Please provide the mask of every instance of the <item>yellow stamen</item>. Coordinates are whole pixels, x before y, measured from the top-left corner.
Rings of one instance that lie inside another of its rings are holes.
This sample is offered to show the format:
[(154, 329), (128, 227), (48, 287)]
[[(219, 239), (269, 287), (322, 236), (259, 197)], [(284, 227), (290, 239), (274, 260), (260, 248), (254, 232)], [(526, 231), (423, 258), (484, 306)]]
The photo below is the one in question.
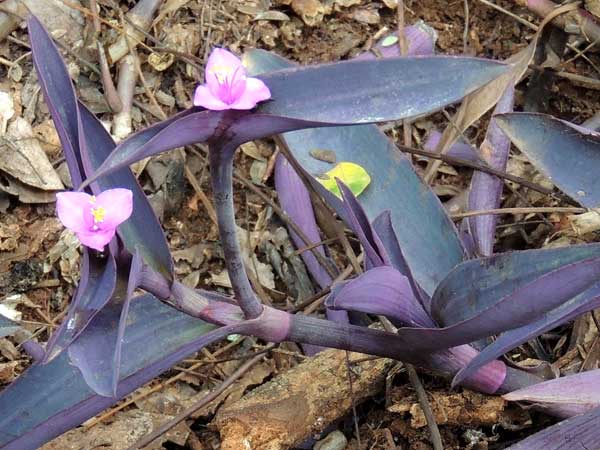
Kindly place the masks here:
[(95, 223), (103, 222), (106, 214), (106, 210), (102, 207), (97, 207), (99, 208), (92, 208), (91, 210), (94, 220)]
[(211, 68), (210, 72), (216, 77), (218, 82), (221, 84), (225, 83), (227, 81), (227, 77), (232, 74), (233, 70), (232, 71), (232, 67), (224, 65), (216, 65)]
[(92, 195), (91, 197), (90, 195), (90, 200), (89, 200), (91, 204), (95, 204), (96, 202), (96, 196)]

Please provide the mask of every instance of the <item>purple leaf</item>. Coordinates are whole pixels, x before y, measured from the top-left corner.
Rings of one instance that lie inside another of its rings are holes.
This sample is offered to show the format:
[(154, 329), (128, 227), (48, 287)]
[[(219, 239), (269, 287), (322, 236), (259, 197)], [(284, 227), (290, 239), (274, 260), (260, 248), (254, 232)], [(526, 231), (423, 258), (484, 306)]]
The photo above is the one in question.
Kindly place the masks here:
[[(480, 171), (475, 171), (472, 178), (468, 201), (469, 209), (474, 211), (481, 210), (495, 209), (499, 207), (504, 184), (503, 180), (496, 176)], [(505, 171), (510, 147), (510, 141), (504, 134), (492, 116), (485, 138), (480, 148), (480, 156), (494, 169)], [(493, 248), (497, 219), (498, 215), (480, 215), (468, 219), (470, 230), (477, 248), (477, 252), (483, 256), (490, 256), (493, 252)], [(510, 82), (498, 103), (493, 115), (511, 112), (513, 108), (514, 98), (514, 83)]]
[(562, 305), (546, 313), (540, 318), (525, 326), (508, 331), (502, 334), (492, 343), (488, 346), (464, 368), (456, 375), (452, 385), (460, 384), (462, 380), (476, 372), (479, 368), (510, 350), (525, 342), (577, 317), (584, 313), (600, 307), (600, 285), (597, 284), (579, 295), (566, 302)]
[(600, 408), (596, 408), (588, 413), (565, 420), (543, 430), (508, 448), (507, 450), (588, 450), (597, 449), (600, 438)]
[[(450, 156), (474, 162), (481, 162), (480, 158), (479, 158), (475, 149), (467, 143), (459, 140), (450, 147), (448, 154)], [(429, 134), (423, 146), (424, 149), (430, 152), (435, 152), (441, 139), (442, 133), (434, 129)]]
[(12, 321), (0, 314), (0, 338), (2, 338), (11, 335), (20, 329), (20, 325), (17, 323)]
[[(41, 23), (33, 16), (28, 16), (28, 23), (34, 63), (45, 100), (49, 108), (58, 133), (74, 186), (81, 184), (85, 166), (89, 177), (89, 171), (97, 168), (111, 152), (115, 146), (114, 142), (102, 125), (87, 108), (78, 102), (66, 67), (52, 39)], [(153, 246), (141, 245), (140, 250), (146, 261), (164, 274), (171, 273), (172, 265), (167, 244), (159, 224), (143, 192), (129, 170), (123, 170), (101, 184), (103, 190), (118, 187), (127, 188), (133, 192), (135, 209), (131, 218), (119, 228), (119, 234), (132, 254), (137, 245), (153, 241)], [(86, 151), (89, 146), (94, 151)]]
[(594, 258), (600, 257), (600, 244), (590, 244), (551, 249), (539, 249), (504, 253), (490, 257), (467, 261), (457, 266), (439, 287), (432, 304), (432, 316), (438, 322), (446, 326), (458, 323), (476, 315), (493, 305), (501, 298), (511, 294), (544, 275), (571, 264)]
[(547, 115), (530, 113), (511, 113), (497, 116), (496, 121), (500, 127), (517, 147), (526, 155), (533, 165), (551, 179), (561, 190), (585, 207), (594, 208), (600, 206), (600, 177), (596, 176), (600, 168), (600, 134), (596, 133)]
[(62, 60), (61, 55), (47, 31), (35, 16), (29, 15), (27, 19), (28, 30), (32, 52), (33, 61), (37, 72), (40, 85), (46, 103), (49, 109), (59, 136), (72, 181), (75, 186), (81, 184), (83, 177), (83, 167), (79, 155), (78, 126), (79, 116), (77, 102), (75, 94), (68, 71)]
[(47, 363), (53, 359), (71, 344), (82, 332), (99, 311), (108, 303), (114, 292), (116, 283), (116, 266), (114, 258), (110, 252), (104, 257), (99, 257), (97, 253), (89, 250), (84, 247), (80, 281), (74, 297), (69, 307), (68, 313), (58, 329), (52, 335), (46, 347), (46, 354), (42, 363)]
[[(292, 67), (275, 72), (263, 73), (258, 77), (270, 88), (272, 99), (257, 106), (259, 112), (287, 118), (338, 124), (361, 124), (396, 120), (428, 113), (455, 102), (504, 73), (509, 66), (490, 60), (462, 57), (442, 56), (389, 58), (366, 61), (354, 60), (311, 66)], [(254, 63), (250, 62), (248, 72), (257, 74)]]
[(346, 221), (352, 230), (359, 239), (364, 249), (366, 257), (366, 265), (367, 269), (384, 265), (391, 265), (390, 261), (382, 242), (379, 237), (374, 231), (364, 210), (356, 198), (347, 186), (338, 179), (336, 179), (337, 184), (343, 199), (343, 207), (346, 213), (345, 215)]
[[(82, 423), (113, 404), (184, 358), (205, 346), (238, 331), (236, 326), (218, 328), (179, 312), (159, 302), (148, 294), (133, 299), (124, 338), (121, 368), (121, 378), (117, 391), (117, 398), (98, 396), (89, 388), (77, 368), (69, 364), (67, 354), (63, 354), (47, 365), (34, 365), (0, 394), (0, 447), (4, 450), (34, 450), (53, 438)], [(120, 311), (111, 309), (101, 311), (102, 321), (119, 320)]]
[(538, 409), (549, 410), (553, 415), (565, 418), (585, 413), (600, 406), (600, 391), (598, 387), (600, 380), (600, 369), (570, 375), (540, 383), (502, 395), (504, 399), (510, 401), (532, 403)]
[(376, 217), (372, 224), (373, 229), (378, 236), (383, 247), (388, 256), (391, 266), (408, 278), (415, 294), (426, 311), (429, 311), (431, 299), (417, 284), (407, 263), (401, 248), (396, 234), (391, 221), (391, 215), (388, 209)]
[[(160, 224), (147, 198), (133, 174), (127, 167), (97, 181), (100, 191), (116, 187), (126, 188), (132, 191), (134, 208), (131, 217), (124, 223), (119, 226), (117, 232), (128, 250), (132, 255), (138, 250), (145, 263), (150, 265), (156, 270), (170, 278), (173, 269), (173, 265), (168, 245)], [(90, 176), (99, 167), (115, 148), (115, 144), (110, 135), (94, 115), (83, 105), (79, 103), (80, 118), (81, 125), (80, 142), (81, 156), (86, 175)]]
[[(119, 372), (121, 365), (122, 343), (131, 299), (135, 290), (138, 286), (143, 263), (140, 255), (137, 251), (133, 256), (128, 277), (121, 277), (127, 280), (126, 292), (123, 280), (106, 308), (114, 310), (114, 314), (97, 316), (95, 320), (92, 320), (80, 336), (68, 347), (69, 355), (73, 364), (78, 367), (87, 383), (97, 394), (108, 397), (115, 397), (119, 378)], [(119, 319), (113, 320), (118, 313)]]
[[(293, 155), (306, 172), (312, 185), (342, 217), (345, 212), (341, 201), (327, 190), (314, 178), (330, 170), (330, 165), (311, 156), (311, 149), (327, 149), (335, 152), (337, 161), (353, 162), (364, 168), (371, 177), (371, 183), (361, 195), (361, 203), (369, 219), (373, 220), (385, 210), (390, 210), (393, 224), (408, 264), (420, 286), (431, 296), (437, 285), (455, 265), (462, 261), (463, 251), (454, 226), (435, 195), (421, 180), (410, 163), (376, 126), (358, 126), (354, 127), (306, 130), (283, 134), (282, 138)], [(277, 56), (263, 51), (251, 51), (246, 54), (245, 59), (249, 71), (254, 74), (288, 67), (292, 64)]]
[[(281, 207), (286, 213), (302, 230), (311, 243), (316, 243), (321, 241), (319, 230), (315, 218), (309, 192), (296, 172), (283, 155), (279, 155), (276, 161), (275, 170), (275, 185)], [(333, 281), (327, 272), (318, 261), (312, 251), (304, 251), (301, 256), (311, 275), (323, 290)], [(290, 235), (297, 248), (303, 248), (308, 245), (290, 228)], [(315, 250), (325, 257), (323, 246), (319, 245)]]
[(341, 289), (331, 292), (326, 301), (326, 306), (336, 309), (354, 311), (385, 316), (398, 323), (408, 326), (431, 327), (435, 325), (414, 295), (409, 280), (398, 271), (391, 267), (383, 266), (373, 268), (360, 275), (356, 278), (345, 283)]

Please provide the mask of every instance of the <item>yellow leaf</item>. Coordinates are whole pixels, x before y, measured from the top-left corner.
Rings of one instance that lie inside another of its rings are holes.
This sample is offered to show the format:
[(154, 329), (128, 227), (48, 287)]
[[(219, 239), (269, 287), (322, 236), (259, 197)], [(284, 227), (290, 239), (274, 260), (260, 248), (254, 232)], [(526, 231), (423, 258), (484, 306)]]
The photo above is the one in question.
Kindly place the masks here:
[(341, 198), (341, 194), (338, 187), (335, 179), (337, 178), (341, 180), (352, 192), (356, 196), (360, 195), (371, 182), (371, 178), (365, 169), (360, 165), (350, 162), (339, 162), (334, 168), (327, 172), (316, 177), (319, 182), (327, 189), (339, 198)]

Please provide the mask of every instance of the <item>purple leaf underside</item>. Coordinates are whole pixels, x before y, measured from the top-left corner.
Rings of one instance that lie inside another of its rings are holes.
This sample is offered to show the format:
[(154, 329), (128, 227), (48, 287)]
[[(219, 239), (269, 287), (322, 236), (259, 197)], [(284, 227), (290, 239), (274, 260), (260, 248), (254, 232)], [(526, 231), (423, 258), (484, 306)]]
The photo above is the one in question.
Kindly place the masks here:
[[(309, 192), (299, 176), (283, 155), (279, 155), (276, 161), (274, 175), (276, 188), (280, 205), (293, 222), (298, 225), (312, 244), (320, 242), (321, 238), (315, 217)], [(310, 274), (323, 290), (331, 284), (332, 279), (316, 258), (312, 251), (304, 251), (301, 256)], [(308, 245), (290, 228), (290, 235), (297, 248), (303, 248)], [(315, 250), (325, 257), (323, 246), (318, 246)]]
[(568, 450), (597, 449), (600, 441), (600, 408), (597, 408), (585, 414), (570, 418), (543, 430), (508, 448), (507, 450)]
[[(138, 286), (143, 263), (140, 255), (137, 251), (133, 257), (128, 277), (124, 277), (118, 285), (117, 290), (105, 308), (113, 310), (113, 313), (99, 316), (89, 324), (79, 338), (72, 343), (68, 349), (71, 362), (78, 367), (87, 383), (97, 394), (108, 397), (115, 397), (117, 391), (121, 361), (123, 338), (131, 299), (135, 290)], [(114, 317), (119, 317), (115, 322)]]
[(565, 418), (586, 413), (600, 406), (600, 391), (598, 387), (600, 380), (600, 369), (569, 375), (537, 384), (505, 394), (503, 398), (508, 401), (525, 402), (532, 404), (539, 408), (551, 410), (553, 414)]
[(46, 347), (46, 353), (44, 359), (44, 363), (52, 360), (65, 349), (80, 335), (95, 316), (109, 301), (113, 294), (116, 284), (117, 270), (114, 257), (109, 253), (106, 258), (97, 257), (96, 252), (84, 248), (81, 276), (77, 290), (69, 308), (68, 313), (58, 329), (52, 335)]
[(505, 332), (498, 337), (453, 378), (453, 385), (460, 384), (462, 380), (470, 376), (490, 361), (494, 360), (514, 348), (542, 334), (587, 312), (600, 307), (600, 284), (597, 284), (556, 308), (546, 313), (541, 317), (527, 325)]
[[(485, 172), (475, 171), (472, 177), (468, 201), (470, 211), (495, 209), (499, 207), (504, 184), (504, 180)], [(510, 141), (497, 124), (493, 115), (485, 137), (480, 149), (480, 156), (494, 169), (505, 171), (510, 147)], [(493, 253), (493, 248), (498, 215), (480, 215), (468, 219), (469, 227), (475, 243), (478, 255), (489, 256)], [(514, 83), (510, 82), (495, 108), (494, 115), (511, 112), (513, 108), (514, 98)]]

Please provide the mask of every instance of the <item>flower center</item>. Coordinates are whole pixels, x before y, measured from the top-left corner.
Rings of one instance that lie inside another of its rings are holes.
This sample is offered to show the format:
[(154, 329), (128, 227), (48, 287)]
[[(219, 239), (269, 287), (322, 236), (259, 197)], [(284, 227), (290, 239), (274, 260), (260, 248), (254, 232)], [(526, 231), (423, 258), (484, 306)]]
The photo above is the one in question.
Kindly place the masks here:
[(211, 68), (211, 72), (217, 80), (219, 84), (223, 84), (227, 83), (229, 77), (233, 72), (232, 67), (224, 65), (216, 65)]
[(94, 224), (93, 229), (96, 230), (98, 229), (97, 223), (99, 223), (103, 222), (106, 214), (106, 210), (102, 207), (97, 207), (99, 208), (93, 208), (91, 209), (91, 213), (94, 219)]

